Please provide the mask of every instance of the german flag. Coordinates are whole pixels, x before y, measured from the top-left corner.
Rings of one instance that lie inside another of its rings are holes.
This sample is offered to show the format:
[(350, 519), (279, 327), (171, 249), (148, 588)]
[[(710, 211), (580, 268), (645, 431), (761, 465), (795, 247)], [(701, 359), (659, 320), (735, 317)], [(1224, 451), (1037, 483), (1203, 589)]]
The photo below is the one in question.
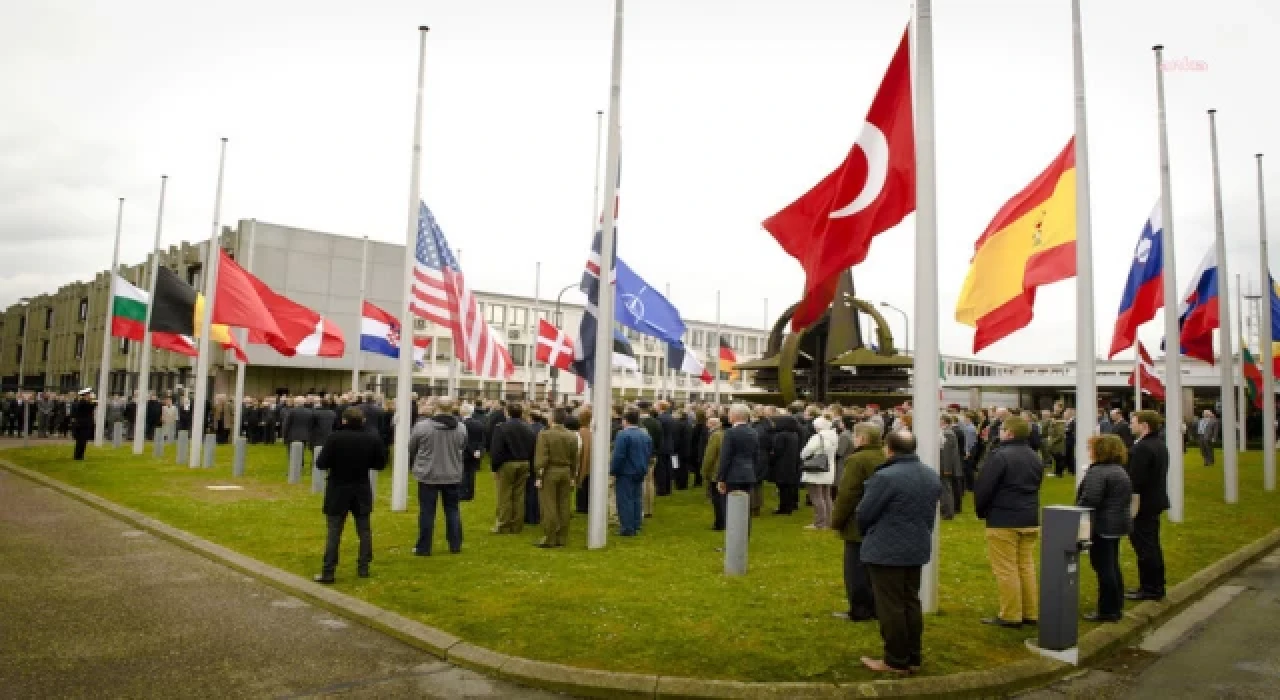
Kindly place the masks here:
[(722, 336), (719, 340), (719, 350), (718, 367), (719, 371), (728, 373), (731, 380), (735, 380), (739, 373), (734, 368), (738, 360), (727, 339)]
[(974, 353), (1028, 325), (1033, 317), (1035, 288), (1076, 276), (1076, 188), (1074, 136), (1046, 170), (1027, 187), (1002, 207), (975, 245), (975, 254), (958, 300), (955, 315), (956, 321), (975, 328)]

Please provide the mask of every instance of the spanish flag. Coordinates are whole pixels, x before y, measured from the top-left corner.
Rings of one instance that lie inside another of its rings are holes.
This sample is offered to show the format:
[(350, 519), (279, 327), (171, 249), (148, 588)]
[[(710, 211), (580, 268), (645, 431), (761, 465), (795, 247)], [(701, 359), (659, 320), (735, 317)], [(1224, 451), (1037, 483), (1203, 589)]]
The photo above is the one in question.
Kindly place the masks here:
[(1036, 287), (1076, 276), (1076, 189), (1074, 136), (1049, 167), (1026, 188), (1002, 207), (975, 245), (975, 254), (958, 300), (955, 317), (957, 321), (975, 328), (974, 353), (1028, 325), (1032, 318)]
[(719, 341), (718, 371), (728, 373), (730, 379), (735, 381), (738, 375), (738, 371), (734, 368), (737, 362), (737, 358), (727, 339), (722, 336)]

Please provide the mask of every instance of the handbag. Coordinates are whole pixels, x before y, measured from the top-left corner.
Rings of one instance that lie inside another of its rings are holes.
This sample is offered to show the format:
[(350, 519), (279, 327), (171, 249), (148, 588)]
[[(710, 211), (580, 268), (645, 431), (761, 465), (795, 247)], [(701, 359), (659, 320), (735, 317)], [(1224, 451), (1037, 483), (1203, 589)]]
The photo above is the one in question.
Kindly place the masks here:
[(809, 457), (804, 460), (802, 466), (802, 471), (808, 473), (824, 473), (829, 471), (830, 467), (825, 450), (825, 442), (819, 437), (819, 450)]

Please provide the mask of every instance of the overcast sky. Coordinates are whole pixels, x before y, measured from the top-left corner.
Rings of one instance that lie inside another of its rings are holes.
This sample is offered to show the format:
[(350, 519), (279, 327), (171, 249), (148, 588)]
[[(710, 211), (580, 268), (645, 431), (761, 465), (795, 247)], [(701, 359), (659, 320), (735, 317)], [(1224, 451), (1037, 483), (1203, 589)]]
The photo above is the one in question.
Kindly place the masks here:
[[(164, 238), (166, 244), (210, 234), (219, 136), (230, 138), (222, 222), (247, 218), (387, 241), (404, 241), (418, 24), (429, 24), (422, 189), (476, 289), (532, 294), (535, 261), (542, 261), (544, 297), (577, 280), (590, 242), (597, 109), (607, 108), (613, 0), (245, 1), (178, 3), (147, 0), (17, 0), (0, 5), (0, 94), (5, 95), (0, 144), (0, 307), (108, 267), (117, 196), (127, 197), (122, 260), (136, 263), (152, 243), (160, 173), (171, 175)], [(804, 277), (759, 223), (813, 185), (846, 156), (910, 13), (908, 0), (633, 0), (627, 6), (621, 114), (623, 153), (620, 253), (650, 284), (666, 285), (685, 318), (714, 319), (716, 289), (723, 290), (724, 321), (759, 326), (798, 299)], [(1085, 0), (1083, 9), (1090, 138), (1098, 350), (1108, 345), (1132, 250), (1159, 190), (1152, 43), (1165, 43), (1176, 235), (1180, 290), (1213, 238), (1207, 107), (1218, 108), (1229, 274), (1258, 279), (1255, 152), (1273, 153), (1270, 211), (1280, 213), (1280, 138), (1276, 134), (1275, 53), (1266, 46), (1280, 27), (1280, 4), (1263, 0)], [(942, 351), (967, 355), (973, 332), (952, 319), (974, 242), (1001, 205), (1046, 167), (1073, 132), (1069, 0), (934, 2)], [(1075, 358), (1074, 280), (1041, 291), (1033, 325), (983, 352), (982, 358), (1009, 361), (1056, 361)], [(854, 276), (860, 296), (913, 310), (913, 216), (880, 238)], [(1159, 319), (1141, 332), (1148, 345), (1159, 346)], [(889, 314), (900, 340), (901, 317)]]

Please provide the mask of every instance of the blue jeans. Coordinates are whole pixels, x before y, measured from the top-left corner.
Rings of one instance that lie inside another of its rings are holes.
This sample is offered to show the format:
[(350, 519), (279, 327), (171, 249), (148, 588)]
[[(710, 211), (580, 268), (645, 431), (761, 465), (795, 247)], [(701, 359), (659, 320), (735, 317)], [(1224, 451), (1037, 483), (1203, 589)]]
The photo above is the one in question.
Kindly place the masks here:
[(459, 484), (437, 485), (418, 483), (419, 519), (419, 536), (414, 550), (420, 554), (430, 554), (432, 545), (437, 502), (437, 497), (442, 496), (446, 528), (446, 538), (451, 552), (458, 553), (462, 545), (462, 526), (459, 509), (460, 489)]
[(642, 520), (642, 511), (641, 494), (645, 476), (629, 476), (621, 475), (616, 477), (615, 484), (620, 531), (620, 535), (633, 535), (639, 532)]

